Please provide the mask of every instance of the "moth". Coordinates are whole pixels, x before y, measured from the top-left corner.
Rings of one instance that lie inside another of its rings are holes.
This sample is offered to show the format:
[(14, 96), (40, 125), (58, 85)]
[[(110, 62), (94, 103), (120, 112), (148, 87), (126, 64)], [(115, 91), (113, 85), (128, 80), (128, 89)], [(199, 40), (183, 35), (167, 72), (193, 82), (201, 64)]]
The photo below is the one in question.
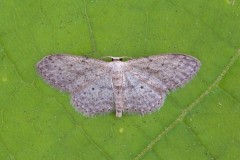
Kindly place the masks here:
[(131, 59), (123, 62), (121, 57), (111, 57), (112, 61), (110, 62), (79, 56), (64, 54), (57, 54), (44, 57), (41, 61), (37, 63), (37, 70), (45, 81), (56, 88), (71, 93), (71, 102), (76, 110), (86, 116), (94, 116), (100, 114), (111, 112), (116, 112), (116, 117), (122, 117), (123, 113), (135, 113), (143, 115), (158, 110), (164, 103), (167, 94), (171, 91), (182, 86), (191, 80), (198, 71), (201, 65), (199, 60), (191, 56), (183, 54), (163, 54), (136, 59)]

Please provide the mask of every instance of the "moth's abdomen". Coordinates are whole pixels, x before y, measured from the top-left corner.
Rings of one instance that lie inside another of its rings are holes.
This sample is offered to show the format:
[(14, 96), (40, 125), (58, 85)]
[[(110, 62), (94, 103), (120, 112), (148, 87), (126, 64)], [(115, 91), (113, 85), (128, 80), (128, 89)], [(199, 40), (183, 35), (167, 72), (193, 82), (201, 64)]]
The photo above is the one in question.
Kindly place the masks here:
[(124, 65), (124, 62), (122, 62), (116, 61), (118, 62), (113, 62), (111, 63), (113, 67), (112, 68), (111, 72), (112, 78), (113, 88), (115, 103), (116, 113), (116, 117), (122, 117), (122, 113), (124, 109), (123, 96), (122, 88), (123, 86), (123, 69), (122, 65)]

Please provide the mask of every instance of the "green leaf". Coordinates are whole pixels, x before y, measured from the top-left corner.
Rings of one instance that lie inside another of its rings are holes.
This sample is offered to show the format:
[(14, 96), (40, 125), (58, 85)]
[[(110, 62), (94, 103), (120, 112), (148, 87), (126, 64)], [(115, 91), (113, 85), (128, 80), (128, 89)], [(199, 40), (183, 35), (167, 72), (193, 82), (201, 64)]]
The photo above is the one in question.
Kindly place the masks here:
[[(240, 10), (240, 2), (235, 0), (189, 1), (132, 0), (126, 1), (92, 0), (51, 0), (47, 1), (33, 0), (0, 0), (0, 7), (0, 159), (90, 159), (202, 159), (219, 159), (223, 160), (238, 159), (240, 155), (240, 82), (239, 78), (240, 68), (239, 56), (240, 26), (239, 16)], [(71, 105), (69, 94), (60, 92), (45, 83), (36, 72), (35, 64), (42, 58), (53, 53), (66, 53), (99, 58), (105, 56), (126, 56), (135, 58), (162, 53), (185, 53), (196, 57), (203, 63), (198, 75), (186, 86), (170, 94), (161, 110), (147, 116), (125, 115), (120, 119), (115, 118), (115, 113), (91, 118), (87, 118), (76, 112)]]

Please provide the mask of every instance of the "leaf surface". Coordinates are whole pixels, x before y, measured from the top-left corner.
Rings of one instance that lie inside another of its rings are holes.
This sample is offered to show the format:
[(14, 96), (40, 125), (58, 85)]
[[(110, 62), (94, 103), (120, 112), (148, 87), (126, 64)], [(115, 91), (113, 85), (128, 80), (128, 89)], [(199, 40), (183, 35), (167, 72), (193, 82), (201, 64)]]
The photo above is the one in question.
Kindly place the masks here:
[[(240, 92), (240, 82), (239, 78), (240, 68), (239, 56), (240, 24), (239, 18), (240, 8), (240, 2), (235, 0), (213, 1), (161, 1), (157, 0), (141, 1), (74, 0), (64, 1), (48, 0), (50, 1), (30, 0), (19, 1), (15, 0), (1, 0), (0, 6), (0, 159), (88, 159), (213, 159), (219, 159), (223, 160), (236, 159), (240, 156)], [(120, 119), (116, 119), (114, 113), (92, 118), (87, 118), (76, 112), (70, 104), (70, 96), (66, 93), (60, 92), (45, 83), (36, 72), (35, 64), (43, 57), (53, 53), (66, 53), (78, 55), (84, 55), (94, 58), (100, 58), (106, 56), (126, 56), (135, 58), (162, 53), (184, 53), (196, 57), (203, 63), (198, 75), (186, 86), (170, 94), (161, 110), (143, 117), (134, 115), (125, 115)]]

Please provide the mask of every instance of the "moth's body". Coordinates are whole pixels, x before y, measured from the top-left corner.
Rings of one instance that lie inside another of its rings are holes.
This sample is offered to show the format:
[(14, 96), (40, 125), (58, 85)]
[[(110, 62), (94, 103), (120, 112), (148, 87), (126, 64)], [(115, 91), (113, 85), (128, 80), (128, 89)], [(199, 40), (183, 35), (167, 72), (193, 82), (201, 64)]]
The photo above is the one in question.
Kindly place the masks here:
[(41, 75), (48, 83), (61, 90), (71, 93), (72, 98), (71, 101), (76, 110), (87, 116), (93, 116), (99, 114), (116, 111), (116, 117), (122, 117), (123, 112), (136, 113), (143, 115), (157, 110), (163, 105), (166, 96), (168, 92), (182, 86), (192, 79), (199, 69), (200, 67), (200, 61), (193, 57), (182, 54), (165, 54), (137, 59), (133, 59), (125, 62), (122, 62), (120, 57), (111, 57), (113, 62), (107, 62), (84, 57), (62, 54), (57, 54), (44, 57), (37, 65), (38, 70)]
[(124, 72), (123, 68), (125, 68), (125, 62), (122, 62), (119, 57), (113, 57), (112, 60), (112, 62), (108, 63), (110, 70), (111, 68), (112, 81), (111, 81), (113, 86), (114, 100), (115, 103), (116, 117), (121, 117), (124, 110), (123, 95), (123, 82)]

